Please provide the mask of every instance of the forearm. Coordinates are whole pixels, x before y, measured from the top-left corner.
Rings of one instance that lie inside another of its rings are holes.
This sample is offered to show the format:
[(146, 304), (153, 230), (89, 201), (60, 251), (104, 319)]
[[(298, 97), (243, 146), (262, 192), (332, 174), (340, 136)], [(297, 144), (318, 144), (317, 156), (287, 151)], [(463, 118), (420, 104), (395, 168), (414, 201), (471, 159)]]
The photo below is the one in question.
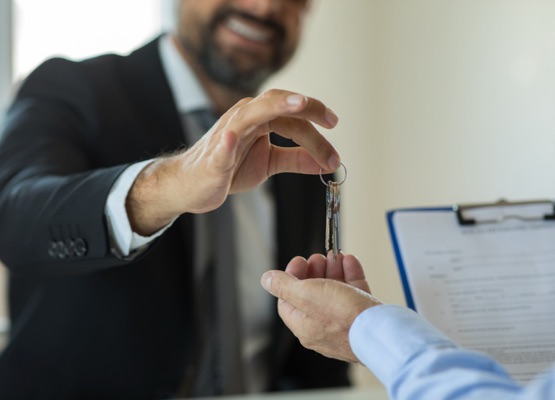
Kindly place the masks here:
[(410, 400), (423, 399), (454, 400), (530, 400), (551, 399), (554, 392), (553, 380), (555, 377), (552, 372), (550, 379), (543, 379), (526, 386), (522, 386), (511, 379), (494, 360), (485, 355), (461, 349), (431, 349), (412, 359), (399, 372), (396, 376), (390, 390), (393, 398)]
[(380, 380), (387, 388), (391, 398), (401, 400), (434, 399), (438, 400), (457, 399), (539, 399), (544, 397), (537, 397), (541, 390), (549, 390), (553, 385), (549, 382), (540, 382), (534, 387), (524, 388), (513, 381), (495, 361), (484, 355), (458, 348), (452, 342), (412, 311), (401, 307), (383, 305), (366, 310), (354, 320), (350, 333), (350, 340), (353, 351), (357, 356)]

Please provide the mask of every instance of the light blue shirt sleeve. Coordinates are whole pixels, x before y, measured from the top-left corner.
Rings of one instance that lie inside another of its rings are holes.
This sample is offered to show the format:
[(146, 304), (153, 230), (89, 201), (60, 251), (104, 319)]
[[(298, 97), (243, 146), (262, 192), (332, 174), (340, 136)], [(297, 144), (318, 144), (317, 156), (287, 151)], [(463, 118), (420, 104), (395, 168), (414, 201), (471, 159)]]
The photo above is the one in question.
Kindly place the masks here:
[(395, 400), (466, 400), (470, 399), (503, 400), (524, 400), (555, 399), (555, 369), (552, 369), (527, 386), (523, 386), (513, 381), (498, 363), (484, 354), (459, 348), (451, 341), (416, 313), (408, 308), (392, 305), (380, 305), (366, 310), (359, 315), (352, 324), (349, 334), (350, 342), (353, 352), (363, 364), (371, 370), (387, 389), (389, 396)]

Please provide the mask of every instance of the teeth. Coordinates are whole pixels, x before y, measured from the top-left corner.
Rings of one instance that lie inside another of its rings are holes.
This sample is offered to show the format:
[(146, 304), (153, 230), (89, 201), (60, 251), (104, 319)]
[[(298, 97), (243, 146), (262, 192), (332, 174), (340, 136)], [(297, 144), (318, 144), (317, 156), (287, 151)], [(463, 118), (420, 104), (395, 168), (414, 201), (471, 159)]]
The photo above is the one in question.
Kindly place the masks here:
[(243, 36), (248, 39), (254, 41), (263, 43), (268, 42), (271, 38), (271, 34), (268, 32), (264, 32), (245, 24), (240, 21), (233, 18), (228, 20), (226, 26), (231, 30), (239, 35)]

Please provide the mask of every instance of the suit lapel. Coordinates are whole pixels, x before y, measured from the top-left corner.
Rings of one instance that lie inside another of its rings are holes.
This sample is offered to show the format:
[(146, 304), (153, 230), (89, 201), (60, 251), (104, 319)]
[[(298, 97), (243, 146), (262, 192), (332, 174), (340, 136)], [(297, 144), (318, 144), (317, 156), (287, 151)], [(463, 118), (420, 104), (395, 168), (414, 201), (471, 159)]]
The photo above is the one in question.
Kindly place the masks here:
[(139, 120), (152, 142), (152, 148), (159, 152), (175, 151), (178, 146), (186, 144), (182, 125), (170, 87), (164, 71), (159, 53), (159, 37), (143, 47), (136, 50), (128, 56), (121, 59), (119, 70), (125, 91), (127, 92), (136, 112), (135, 118)]

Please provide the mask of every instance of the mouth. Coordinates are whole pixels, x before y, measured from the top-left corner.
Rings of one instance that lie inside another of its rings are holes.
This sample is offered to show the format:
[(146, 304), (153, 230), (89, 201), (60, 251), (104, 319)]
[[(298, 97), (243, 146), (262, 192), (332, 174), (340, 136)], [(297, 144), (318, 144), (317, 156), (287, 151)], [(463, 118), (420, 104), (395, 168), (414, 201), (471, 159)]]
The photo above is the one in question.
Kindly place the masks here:
[(225, 27), (237, 35), (249, 41), (260, 44), (268, 44), (272, 42), (274, 37), (274, 31), (259, 24), (249, 22), (237, 17), (229, 17), (224, 25)]

